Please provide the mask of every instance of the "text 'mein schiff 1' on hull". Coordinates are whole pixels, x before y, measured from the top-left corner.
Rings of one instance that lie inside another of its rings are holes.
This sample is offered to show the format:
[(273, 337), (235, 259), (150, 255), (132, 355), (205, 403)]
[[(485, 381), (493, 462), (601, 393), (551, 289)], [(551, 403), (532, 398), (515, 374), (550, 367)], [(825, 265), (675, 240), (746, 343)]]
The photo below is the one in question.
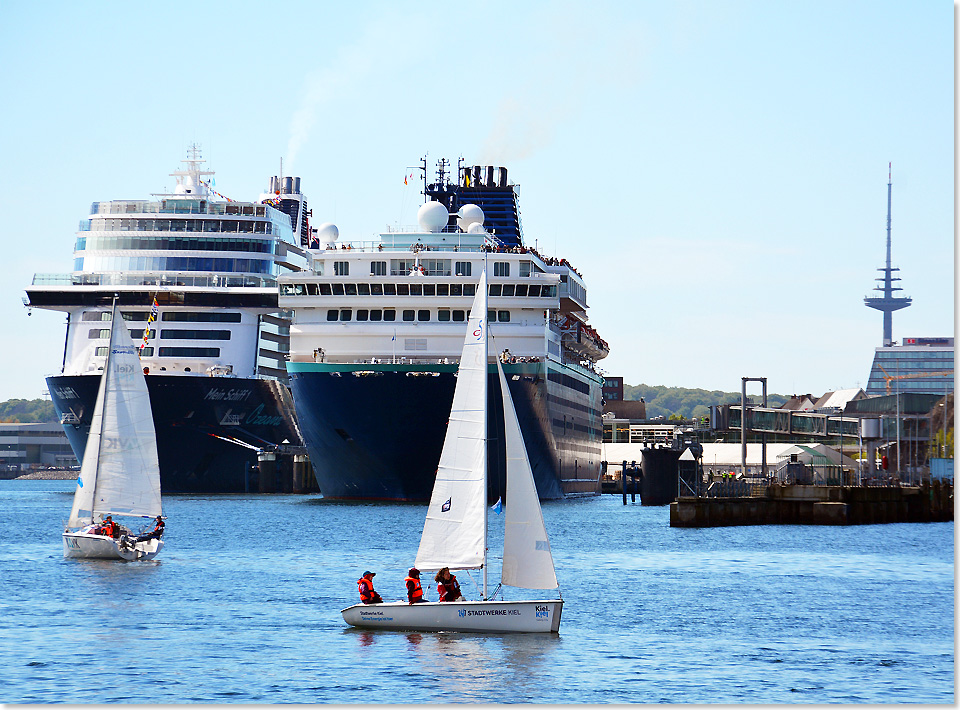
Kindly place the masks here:
[(311, 230), (299, 178), (271, 178), (270, 189), (254, 202), (233, 201), (214, 190), (213, 171), (203, 170), (198, 148), (193, 147), (183, 169), (172, 173), (177, 183), (173, 192), (153, 195), (153, 199), (95, 202), (77, 234), (72, 273), (36, 275), (27, 291), (26, 306), (59, 311), (66, 315), (67, 329), (60, 374), (46, 378), (50, 393), (76, 457), (82, 462), (111, 330), (111, 303), (116, 293), (120, 312), (140, 350), (150, 397), (159, 453), (160, 473), (164, 492), (242, 492), (249, 488), (250, 467), (256, 464), (258, 449), (270, 450), (282, 444), (302, 445), (285, 371), (289, 321), (277, 304), (277, 276), (303, 267)]
[[(330, 498), (426, 501), (430, 498), (456, 381), (462, 334), (486, 255), (489, 262), (489, 321), (496, 326), (497, 347), (508, 350), (503, 363), (540, 498), (547, 499), (599, 494), (602, 429), (601, 377), (595, 364), (610, 352), (607, 343), (588, 325), (586, 288), (580, 274), (564, 259), (548, 257), (524, 245), (515, 186), (507, 180), (505, 168), (458, 166), (455, 180), (449, 180), (442, 160), (437, 182), (423, 186), (427, 199), (418, 212), (419, 227), (413, 231), (389, 231), (368, 242), (342, 243), (335, 225), (321, 225), (308, 253), (308, 270), (280, 277), (280, 307), (293, 312), (288, 369), (298, 420), (322, 494)], [(492, 443), (488, 464), (488, 493), (494, 501), (504, 489), (503, 411), (499, 399), (489, 399)], [(491, 365), (488, 376), (493, 383), (497, 372)]]

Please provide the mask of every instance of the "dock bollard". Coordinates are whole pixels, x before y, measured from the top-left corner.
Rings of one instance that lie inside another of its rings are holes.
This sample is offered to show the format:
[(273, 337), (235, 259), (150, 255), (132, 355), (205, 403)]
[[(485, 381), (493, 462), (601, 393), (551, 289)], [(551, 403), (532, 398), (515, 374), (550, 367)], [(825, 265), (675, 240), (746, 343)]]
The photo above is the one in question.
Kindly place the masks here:
[(271, 493), (276, 492), (277, 465), (276, 458), (276, 454), (272, 452), (260, 452), (258, 455), (259, 471), (259, 493)]

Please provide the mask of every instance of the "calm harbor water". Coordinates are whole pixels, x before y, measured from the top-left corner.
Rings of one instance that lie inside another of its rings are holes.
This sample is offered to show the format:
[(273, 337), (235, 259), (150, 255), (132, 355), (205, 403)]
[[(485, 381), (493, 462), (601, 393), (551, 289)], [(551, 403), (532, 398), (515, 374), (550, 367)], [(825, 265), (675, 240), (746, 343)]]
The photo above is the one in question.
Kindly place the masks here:
[[(386, 600), (403, 597), (403, 578), (415, 555), (426, 505), (338, 504), (312, 496), (166, 497), (167, 546), (154, 563), (63, 560), (60, 533), (72, 501), (73, 481), (0, 481), (0, 703), (410, 703), (414, 702), (689, 703), (954, 703), (954, 523), (847, 527), (768, 526), (683, 530), (668, 527), (668, 509), (623, 505), (618, 496), (545, 504), (544, 511), (565, 603), (560, 634), (499, 636), (351, 630), (338, 612), (356, 599), (356, 579), (367, 568), (377, 571), (376, 586)], [(491, 562), (491, 579), (499, 578), (499, 560)], [(496, 551), (501, 533), (494, 531), (490, 547)], [(503, 522), (491, 513), (494, 530)], [(474, 586), (461, 574), (464, 590)], [(525, 596), (508, 589), (508, 599)]]

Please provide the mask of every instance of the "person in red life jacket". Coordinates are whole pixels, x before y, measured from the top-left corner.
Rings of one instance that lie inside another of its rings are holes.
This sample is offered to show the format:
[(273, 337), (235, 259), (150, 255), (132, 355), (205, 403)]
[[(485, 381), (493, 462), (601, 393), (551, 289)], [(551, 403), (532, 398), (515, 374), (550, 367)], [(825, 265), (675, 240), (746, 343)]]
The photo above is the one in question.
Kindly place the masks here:
[(424, 597), (420, 581), (420, 571), (416, 568), (410, 568), (408, 575), (405, 580), (409, 604), (420, 603), (427, 601)]
[(445, 567), (439, 571), (435, 577), (435, 581), (438, 583), (437, 588), (440, 602), (451, 602), (463, 598), (455, 575), (451, 574), (448, 567)]
[(108, 515), (102, 522), (100, 527), (95, 532), (95, 534), (103, 535), (117, 538), (120, 534), (120, 526), (112, 520), (112, 516)]
[(378, 593), (374, 590), (372, 579), (376, 573), (369, 571), (365, 571), (362, 576), (358, 581), (358, 586), (361, 602), (365, 604), (369, 604), (382, 603), (382, 599)]
[(135, 540), (135, 542), (139, 542), (154, 539), (158, 539), (163, 535), (165, 524), (161, 516), (159, 514), (155, 520), (155, 528), (149, 532), (138, 536)]

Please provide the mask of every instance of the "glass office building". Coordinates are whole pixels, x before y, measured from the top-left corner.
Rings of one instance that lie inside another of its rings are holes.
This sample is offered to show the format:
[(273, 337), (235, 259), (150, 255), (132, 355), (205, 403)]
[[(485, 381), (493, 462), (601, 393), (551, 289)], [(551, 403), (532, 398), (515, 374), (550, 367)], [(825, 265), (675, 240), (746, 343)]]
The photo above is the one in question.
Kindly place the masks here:
[(954, 337), (938, 338), (903, 338), (903, 344), (877, 348), (865, 392), (871, 396), (910, 392), (917, 393), (942, 394), (954, 391)]

